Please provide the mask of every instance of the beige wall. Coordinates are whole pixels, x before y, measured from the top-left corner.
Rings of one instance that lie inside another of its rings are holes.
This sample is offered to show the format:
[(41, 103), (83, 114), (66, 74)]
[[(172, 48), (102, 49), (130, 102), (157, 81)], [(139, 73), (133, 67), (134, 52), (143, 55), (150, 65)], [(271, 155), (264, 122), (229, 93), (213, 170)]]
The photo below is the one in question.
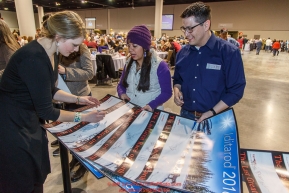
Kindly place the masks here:
[[(212, 10), (212, 24), (211, 29), (217, 31), (224, 27), (228, 28), (229, 31), (242, 31), (249, 38), (253, 38), (255, 34), (265, 38), (269, 37), (279, 39), (289, 39), (289, 0), (278, 0), (274, 1), (270, 0), (246, 0), (241, 1), (217, 2), (208, 3)], [(110, 27), (116, 32), (122, 31), (126, 32), (134, 26), (136, 25), (145, 24), (150, 30), (154, 30), (154, 6), (149, 7), (137, 7), (134, 9), (130, 8), (116, 9), (110, 9), (111, 24)], [(182, 4), (180, 5), (169, 5), (163, 7), (163, 14), (174, 14), (174, 21), (173, 30), (163, 30), (162, 33), (165, 33), (170, 36), (178, 35), (183, 35), (179, 28), (182, 24), (180, 16), (183, 11), (189, 4)], [(106, 29), (105, 25), (107, 20), (102, 21), (98, 19), (100, 23), (101, 29)], [(106, 19), (102, 17), (108, 15), (102, 13), (97, 17)], [(96, 10), (95, 13), (100, 12), (100, 10)], [(86, 12), (85, 10), (80, 12)]]
[[(212, 9), (212, 29), (217, 31), (224, 27), (228, 28), (229, 31), (241, 31), (249, 37), (247, 38), (253, 38), (254, 35), (260, 35), (265, 38), (269, 37), (279, 39), (289, 39), (289, 0), (245, 0), (241, 1), (217, 2), (208, 3)], [(137, 7), (134, 9), (130, 8), (114, 9), (110, 9), (110, 28), (115, 32), (121, 31), (126, 32), (134, 26), (137, 25), (143, 24), (147, 25), (150, 30), (154, 30), (154, 6), (148, 7)], [(172, 31), (167, 30), (163, 30), (162, 33), (165, 33), (171, 36), (177, 35), (178, 36), (183, 33), (178, 29), (182, 24), (180, 16), (181, 12), (190, 4), (183, 4), (179, 5), (173, 5), (163, 6), (163, 14), (175, 14), (174, 23)], [(107, 30), (108, 26), (108, 11), (105, 9), (94, 9), (90, 10), (73, 10), (81, 16), (83, 20), (87, 17), (96, 17), (96, 28)], [(16, 14), (5, 13), (5, 11), (1, 11), (4, 18), (7, 17), (11, 23), (10, 28), (17, 26), (18, 28)]]
[(5, 22), (7, 23), (11, 30), (12, 32), (14, 29), (18, 29), (18, 25), (16, 13), (15, 12), (7, 11), (1, 11), (1, 15)]
[[(17, 17), (16, 13), (11, 11), (1, 11), (2, 18), (4, 18), (4, 20), (8, 25), (9, 26), (11, 31), (15, 30), (14, 29), (18, 30), (19, 28), (18, 24)], [(38, 14), (34, 14), (35, 21), (35, 25), (37, 29), (39, 26), (38, 18)]]

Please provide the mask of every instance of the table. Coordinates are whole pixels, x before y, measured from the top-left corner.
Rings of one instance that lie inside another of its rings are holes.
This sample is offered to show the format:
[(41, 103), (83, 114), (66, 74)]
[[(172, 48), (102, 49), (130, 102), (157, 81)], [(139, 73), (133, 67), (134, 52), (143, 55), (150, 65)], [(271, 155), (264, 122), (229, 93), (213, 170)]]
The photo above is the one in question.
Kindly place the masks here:
[(160, 58), (165, 59), (167, 57), (168, 53), (169, 52), (157, 52), (157, 54)]
[(114, 63), (115, 71), (119, 71), (120, 68), (124, 68), (126, 61), (126, 56), (120, 56), (118, 57), (112, 57)]
[[(112, 56), (113, 61), (114, 63), (115, 71), (119, 71), (120, 68), (123, 68), (126, 62), (126, 57), (124, 56)], [(96, 55), (91, 54), (91, 57), (93, 69), (94, 75), (96, 75), (97, 70), (96, 59)]]

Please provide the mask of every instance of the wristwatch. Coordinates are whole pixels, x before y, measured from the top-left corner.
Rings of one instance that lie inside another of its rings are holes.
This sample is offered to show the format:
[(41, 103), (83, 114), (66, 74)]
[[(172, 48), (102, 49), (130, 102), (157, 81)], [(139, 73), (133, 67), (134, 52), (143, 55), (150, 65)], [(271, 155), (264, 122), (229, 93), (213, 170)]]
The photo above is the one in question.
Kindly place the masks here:
[(214, 114), (212, 115), (216, 115), (217, 114), (213, 108), (210, 109), (210, 111)]

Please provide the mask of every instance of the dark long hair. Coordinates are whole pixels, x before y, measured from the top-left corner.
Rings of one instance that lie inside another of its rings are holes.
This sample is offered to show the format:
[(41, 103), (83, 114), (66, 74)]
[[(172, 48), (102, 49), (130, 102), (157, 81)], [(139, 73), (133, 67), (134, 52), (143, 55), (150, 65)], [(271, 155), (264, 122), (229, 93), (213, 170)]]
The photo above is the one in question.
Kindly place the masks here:
[[(141, 67), (140, 79), (137, 88), (138, 91), (142, 91), (144, 92), (148, 90), (149, 90), (150, 84), (150, 79), (151, 63), (151, 59), (152, 55), (150, 51), (148, 50), (146, 50), (146, 58), (145, 56)], [(132, 64), (134, 60), (132, 59), (130, 59), (130, 60), (126, 67), (124, 77), (122, 81), (122, 83), (126, 88), (130, 85), (127, 82), (128, 75), (130, 71)]]

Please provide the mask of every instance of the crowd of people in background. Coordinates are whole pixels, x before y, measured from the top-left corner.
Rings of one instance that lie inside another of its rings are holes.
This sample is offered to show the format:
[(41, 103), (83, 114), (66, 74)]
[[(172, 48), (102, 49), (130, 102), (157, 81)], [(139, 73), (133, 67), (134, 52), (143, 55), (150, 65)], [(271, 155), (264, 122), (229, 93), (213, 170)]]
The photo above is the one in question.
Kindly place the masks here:
[[(231, 36), (227, 29), (224, 28), (215, 34), (219, 37), (226, 40), (235, 45), (239, 47), (242, 55), (246, 51), (252, 51), (256, 48), (256, 55), (260, 55), (260, 50), (263, 50), (268, 53), (272, 53), (276, 57), (281, 52), (289, 52), (289, 40), (270, 39), (270, 37), (266, 39), (264, 38), (254, 39), (252, 38), (250, 39), (242, 35), (237, 37), (236, 39)], [(87, 34), (85, 39), (83, 43), (87, 45), (88, 48), (96, 48), (96, 50), (100, 52), (104, 49), (111, 49), (124, 55), (124, 47), (126, 47), (126, 40), (127, 34), (122, 32), (118, 33), (108, 34), (101, 34), (97, 32), (91, 32)], [(151, 47), (158, 51), (164, 52), (168, 52), (170, 50), (174, 51), (172, 56), (171, 61), (173, 67), (176, 54), (181, 48), (189, 43), (183, 35), (179, 36), (175, 36), (171, 37), (165, 34), (164, 34), (159, 38), (152, 36), (151, 43)], [(39, 27), (36, 31), (35, 37), (29, 36), (20, 36), (18, 31), (14, 30), (12, 33), (18, 43), (21, 47), (25, 45), (35, 39), (41, 38), (41, 30)]]

